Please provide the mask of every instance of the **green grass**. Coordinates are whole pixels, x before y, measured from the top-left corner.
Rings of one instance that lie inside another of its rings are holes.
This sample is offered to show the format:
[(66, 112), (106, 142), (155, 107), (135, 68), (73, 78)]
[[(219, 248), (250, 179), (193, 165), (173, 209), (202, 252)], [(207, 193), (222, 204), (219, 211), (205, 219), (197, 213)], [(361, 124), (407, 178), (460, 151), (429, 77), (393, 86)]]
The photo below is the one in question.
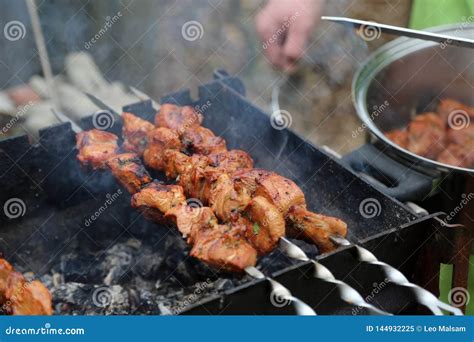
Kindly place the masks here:
[[(448, 264), (440, 264), (440, 277), (439, 281), (440, 295), (440, 299), (445, 302), (449, 304), (449, 292), (452, 287), (452, 280), (453, 266)], [(467, 289), (471, 299), (467, 302), (465, 315), (474, 315), (474, 255), (471, 255), (469, 261), (468, 287)]]

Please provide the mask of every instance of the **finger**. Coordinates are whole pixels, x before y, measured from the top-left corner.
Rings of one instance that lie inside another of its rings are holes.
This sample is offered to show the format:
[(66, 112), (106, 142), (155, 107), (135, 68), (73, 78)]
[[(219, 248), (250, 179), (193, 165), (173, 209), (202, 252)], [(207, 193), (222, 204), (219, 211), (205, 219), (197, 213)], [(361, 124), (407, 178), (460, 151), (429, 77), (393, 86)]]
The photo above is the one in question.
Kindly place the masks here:
[(289, 28), (284, 46), (283, 47), (283, 52), (284, 68), (294, 68), (299, 60), (303, 54), (307, 45), (308, 40), (310, 31), (308, 29), (304, 28), (294, 25)]
[(256, 17), (256, 28), (262, 42), (262, 48), (265, 55), (270, 63), (279, 67), (283, 67), (283, 51), (282, 47), (281, 40), (276, 34), (279, 27), (278, 21), (264, 11)]

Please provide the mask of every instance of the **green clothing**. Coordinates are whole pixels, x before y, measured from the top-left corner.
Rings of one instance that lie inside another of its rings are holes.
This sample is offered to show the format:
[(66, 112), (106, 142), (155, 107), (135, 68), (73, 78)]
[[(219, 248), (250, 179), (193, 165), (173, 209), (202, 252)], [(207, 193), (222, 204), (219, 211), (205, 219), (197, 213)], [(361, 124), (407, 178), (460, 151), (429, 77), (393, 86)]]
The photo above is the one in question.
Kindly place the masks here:
[(453, 23), (469, 22), (474, 24), (474, 0), (413, 0), (409, 27), (415, 29), (421, 29)]
[[(413, 0), (412, 8), (409, 26), (414, 29), (423, 29), (431, 27), (454, 23), (467, 23), (474, 24), (474, 0)], [(439, 284), (440, 288), (440, 299), (445, 302), (449, 302), (450, 292), (452, 285), (452, 265), (447, 265), (441, 264)], [(470, 266), (468, 280), (468, 290), (471, 298), (474, 298), (474, 255), (470, 256)], [(474, 300), (470, 300), (466, 306), (466, 314), (470, 315), (474, 315)]]

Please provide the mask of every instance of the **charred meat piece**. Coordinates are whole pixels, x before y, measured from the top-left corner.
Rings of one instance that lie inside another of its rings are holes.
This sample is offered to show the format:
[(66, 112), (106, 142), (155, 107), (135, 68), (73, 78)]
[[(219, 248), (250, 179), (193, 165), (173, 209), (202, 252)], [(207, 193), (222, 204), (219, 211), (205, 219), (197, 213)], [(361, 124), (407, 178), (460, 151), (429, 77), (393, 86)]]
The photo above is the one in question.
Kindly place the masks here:
[(126, 188), (131, 194), (138, 192), (141, 188), (153, 180), (143, 165), (137, 154), (133, 153), (123, 153), (110, 158), (107, 160), (106, 164), (120, 184)]
[(207, 207), (199, 207), (189, 204), (183, 204), (174, 207), (167, 211), (165, 215), (166, 219), (174, 223), (183, 236), (183, 237), (187, 237), (187, 243), (191, 245), (194, 244), (195, 239), (200, 230), (214, 229), (218, 224), (217, 218), (215, 216), (213, 211)]
[(220, 137), (216, 137), (213, 132), (208, 129), (201, 126), (194, 126), (196, 127), (191, 127), (185, 130), (182, 135), (182, 141), (184, 145), (191, 153), (196, 154), (208, 155), (214, 153), (218, 153), (227, 151), (226, 143), (224, 139)]
[(148, 148), (144, 152), (144, 161), (146, 165), (156, 170), (163, 170), (165, 165), (164, 154), (166, 150), (171, 149), (179, 150), (182, 146), (178, 134), (173, 130), (166, 128), (159, 127), (153, 130), (148, 133)]
[(408, 133), (405, 129), (401, 130), (400, 128), (400, 130), (396, 129), (398, 130), (393, 130), (389, 132), (385, 133), (385, 136), (396, 144), (405, 149), (409, 148), (408, 147)]
[(279, 239), (285, 235), (285, 219), (278, 209), (264, 197), (257, 196), (251, 200), (245, 209), (245, 215), (241, 218), (248, 220), (245, 235), (247, 239), (252, 245), (258, 251), (259, 255), (264, 255), (269, 253), (277, 246)]
[(246, 267), (256, 265), (257, 252), (246, 240), (243, 236), (243, 227), (234, 225), (220, 225), (207, 229), (202, 229), (196, 234), (193, 248), (191, 250), (190, 255), (197, 258), (202, 261), (221, 270), (233, 272), (242, 272)]
[(292, 206), (305, 206), (305, 199), (304, 194), (300, 188), (292, 181), (284, 177), (274, 173), (270, 173), (261, 177), (257, 180), (258, 185), (255, 192), (255, 196), (261, 196), (266, 198), (277, 207), (280, 212), (285, 216)]
[(253, 168), (253, 161), (249, 154), (244, 151), (240, 150), (231, 150), (225, 152), (217, 153), (209, 155), (210, 165), (211, 166), (225, 170), (225, 172), (231, 174), (240, 169), (249, 169)]
[(150, 183), (132, 196), (131, 202), (131, 206), (139, 210), (147, 218), (156, 222), (161, 223), (165, 221), (164, 219), (165, 213), (175, 207), (186, 203), (186, 199), (184, 195), (182, 187), (177, 185), (165, 185), (155, 180), (154, 182)]
[(159, 111), (155, 117), (155, 125), (159, 127), (163, 127), (175, 130), (177, 130), (180, 135), (187, 129), (191, 127), (198, 126), (202, 123), (203, 118), (201, 114), (195, 111), (193, 107), (187, 106), (182, 107), (171, 104), (162, 104)]
[(416, 116), (409, 124), (407, 129), (408, 131), (408, 150), (414, 153), (428, 158), (435, 159), (438, 155), (443, 150), (445, 137), (446, 137), (445, 124), (441, 118), (435, 113), (425, 113)]
[(315, 244), (319, 249), (321, 253), (325, 253), (336, 249), (329, 237), (332, 235), (346, 236), (347, 232), (347, 225), (342, 220), (332, 217), (322, 215), (311, 212), (300, 206), (296, 206), (291, 208), (286, 218), (287, 226), (287, 232), (288, 236), (300, 239), (303, 239)]
[(148, 143), (148, 133), (156, 127), (153, 124), (130, 113), (123, 112), (122, 116), (123, 122), (123, 129), (122, 134), (124, 139), (123, 148), (125, 151), (134, 152), (141, 156), (142, 156), (144, 151), (147, 147)]
[(2, 314), (25, 315), (52, 315), (52, 298), (47, 288), (40, 282), (36, 280), (29, 282), (25, 279), (21, 273), (15, 271), (11, 265), (5, 260), (0, 258), (0, 302)]
[(101, 169), (105, 167), (105, 161), (116, 154), (118, 150), (118, 146), (117, 143), (118, 137), (111, 133), (95, 129), (91, 129), (93, 130), (81, 132), (76, 135), (76, 146), (79, 151), (77, 158), (84, 167), (89, 165), (94, 169)]

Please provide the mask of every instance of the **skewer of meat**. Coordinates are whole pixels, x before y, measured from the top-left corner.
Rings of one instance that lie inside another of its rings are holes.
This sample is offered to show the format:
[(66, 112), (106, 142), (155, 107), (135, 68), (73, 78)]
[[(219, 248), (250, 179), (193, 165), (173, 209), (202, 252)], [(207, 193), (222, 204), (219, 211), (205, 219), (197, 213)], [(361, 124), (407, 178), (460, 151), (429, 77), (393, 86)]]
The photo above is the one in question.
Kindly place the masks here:
[[(243, 270), (255, 277), (261, 278), (265, 276), (252, 266), (243, 266), (254, 264), (255, 254), (253, 247), (257, 247), (261, 254), (262, 250), (259, 246), (273, 246), (268, 243), (268, 234), (256, 234), (254, 225), (252, 235), (242, 234), (242, 228), (238, 224), (218, 225), (215, 215), (209, 207), (196, 208), (185, 205), (183, 192), (181, 188), (175, 185), (166, 186), (155, 182), (147, 185), (133, 195), (132, 205), (143, 210), (144, 215), (157, 222), (167, 219), (172, 221), (193, 247), (190, 254), (209, 264), (230, 270), (239, 271)], [(345, 283), (335, 279), (329, 270), (322, 265), (308, 258), (302, 250), (279, 234), (280, 247), (285, 254), (292, 258), (313, 262), (315, 269), (314, 277), (333, 284), (338, 288), (342, 299), (353, 305), (366, 308), (376, 314), (388, 314), (368, 303), (353, 289)], [(229, 154), (221, 153), (210, 157), (210, 162), (213, 167), (228, 168), (238, 170), (240, 165), (252, 164), (251, 158), (242, 151), (235, 151)], [(266, 218), (263, 227), (270, 222), (272, 227), (281, 215), (276, 208), (270, 211), (274, 217), (266, 213), (266, 208), (270, 203), (263, 197), (257, 195), (249, 206), (248, 212), (256, 212), (256, 214), (247, 215), (247, 219), (253, 216)], [(127, 180), (131, 175), (116, 169), (129, 164), (124, 162), (126, 154), (110, 159), (107, 163), (119, 181), (122, 176), (126, 178), (121, 182), (126, 188), (129, 183), (136, 184), (140, 183)], [(274, 280), (267, 278), (274, 289), (283, 290)], [(136, 171), (143, 167), (127, 167), (139, 174), (136, 178), (142, 179), (142, 173)], [(284, 291), (281, 295), (291, 299), (292, 295)], [(184, 166), (188, 156), (181, 155)], [(242, 243), (244, 237), (251, 242), (252, 247), (247, 242)], [(203, 156), (196, 155), (194, 159), (202, 160)], [(282, 219), (280, 225), (284, 231), (284, 223)], [(249, 233), (248, 225), (243, 231)], [(299, 303), (300, 310), (306, 308)], [(168, 168), (167, 173), (175, 171)], [(252, 242), (251, 236), (256, 237)], [(179, 145), (175, 140), (175, 146)], [(149, 179), (142, 182), (147, 183)], [(131, 190), (132, 194), (136, 188)], [(178, 176), (177, 172), (174, 177)]]
[[(427, 306), (436, 314), (440, 314), (439, 307), (459, 315), (459, 310), (452, 307), (441, 302), (427, 291), (416, 285), (410, 282), (405, 278), (395, 269), (389, 265), (379, 261), (368, 251), (360, 246), (354, 245), (344, 238), (333, 235), (329, 237), (336, 245), (354, 246), (357, 251), (361, 261), (383, 267), (384, 270), (392, 282), (401, 286), (409, 288), (415, 295), (419, 302)], [(366, 303), (358, 293), (344, 283), (334, 279), (331, 272), (318, 263), (314, 261), (315, 271), (315, 276), (326, 281), (336, 283), (339, 289), (342, 298), (348, 302), (359, 305), (379, 314), (387, 314), (379, 310)], [(303, 251), (284, 238), (281, 238), (281, 246), (285, 253), (291, 257), (302, 260), (308, 260)], [(170, 174), (170, 169), (166, 171)]]
[[(194, 207), (187, 204), (182, 187), (178, 185), (166, 185), (156, 181), (152, 181), (136, 153), (123, 153), (110, 156), (102, 153), (104, 159), (100, 165), (104, 165), (110, 169), (119, 183), (123, 185), (132, 195), (132, 206), (142, 211), (145, 217), (156, 222), (172, 221), (178, 229), (192, 247), (190, 254), (208, 264), (228, 271), (237, 272), (243, 271), (255, 278), (268, 280), (272, 288), (272, 293), (280, 299), (293, 303), (298, 314), (303, 315), (314, 315), (315, 313), (308, 305), (291, 295), (290, 291), (271, 278), (266, 276), (255, 267), (257, 256), (257, 251), (246, 239), (238, 225), (224, 224), (219, 224), (212, 210), (207, 207)], [(86, 135), (100, 136), (104, 139), (108, 136), (111, 142), (117, 139), (95, 130), (79, 133), (77, 139), (78, 143), (89, 141), (93, 142), (88, 150), (91, 154), (91, 161), (97, 162), (97, 152), (104, 149), (97, 143), (97, 139), (88, 139)], [(80, 151), (78, 157), (81, 162), (88, 164), (88, 156)]]
[[(307, 210), (303, 192), (295, 183), (288, 179), (269, 171), (254, 169), (252, 160), (245, 151), (235, 150), (228, 151), (222, 138), (217, 137), (209, 130), (199, 126), (200, 120), (192, 120), (191, 111), (180, 110), (178, 106), (163, 104), (154, 121), (166, 127), (159, 127), (149, 132), (149, 145), (144, 154), (145, 165), (157, 170), (164, 171), (169, 178), (179, 177), (178, 184), (182, 185), (187, 195), (198, 199), (213, 208), (218, 218), (224, 221), (233, 221), (232, 215), (242, 212), (252, 201), (252, 197), (259, 197), (258, 203), (262, 204), (265, 199), (266, 210), (277, 209), (286, 220), (288, 235), (303, 238), (317, 245), (323, 253), (336, 248), (329, 238), (330, 235), (345, 236), (347, 231), (345, 223), (338, 219), (316, 214)], [(277, 233), (272, 240), (274, 246), (269, 246), (264, 253), (272, 249), (282, 235)], [(196, 122), (193, 126), (181, 127), (181, 122)], [(190, 158), (180, 151), (185, 149), (194, 153)]]
[[(117, 139), (113, 134), (96, 130), (78, 133), (77, 138), (79, 151), (78, 158), (84, 165), (100, 165), (111, 170), (118, 182), (126, 188), (132, 195), (132, 207), (136, 208), (143, 212), (145, 217), (159, 223), (168, 220), (172, 221), (183, 235), (187, 237), (187, 241), (193, 247), (191, 254), (206, 263), (233, 271), (241, 271), (247, 267), (256, 265), (257, 251), (247, 241), (242, 233), (242, 227), (236, 224), (219, 225), (212, 209), (205, 207), (195, 208), (187, 205), (185, 195), (182, 187), (178, 185), (166, 185), (152, 180), (136, 153), (98, 153), (105, 149)], [(98, 154), (104, 159), (99, 162), (97, 158)], [(83, 143), (90, 142), (89, 146)]]
[(25, 315), (52, 315), (51, 295), (46, 287), (40, 281), (36, 280), (30, 282), (26, 280), (22, 274), (14, 270), (11, 264), (4, 259), (0, 257), (0, 304), (2, 314)]

